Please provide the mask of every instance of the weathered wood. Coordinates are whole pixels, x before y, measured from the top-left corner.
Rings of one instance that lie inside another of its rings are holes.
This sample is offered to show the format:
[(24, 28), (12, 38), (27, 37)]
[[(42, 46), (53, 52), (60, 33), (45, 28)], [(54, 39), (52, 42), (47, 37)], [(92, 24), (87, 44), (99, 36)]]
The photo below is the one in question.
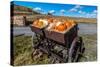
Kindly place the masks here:
[(64, 33), (61, 33), (53, 31), (44, 30), (44, 31), (46, 38), (52, 39), (53, 40), (59, 43), (62, 43), (63, 45), (67, 45), (72, 43), (73, 39), (77, 36), (77, 25), (73, 26), (70, 30), (63, 34)]
[(43, 47), (39, 46), (40, 49), (46, 53), (49, 54), (54, 57), (63, 62), (66, 62), (65, 59), (64, 59), (57, 54), (51, 51), (50, 50)]

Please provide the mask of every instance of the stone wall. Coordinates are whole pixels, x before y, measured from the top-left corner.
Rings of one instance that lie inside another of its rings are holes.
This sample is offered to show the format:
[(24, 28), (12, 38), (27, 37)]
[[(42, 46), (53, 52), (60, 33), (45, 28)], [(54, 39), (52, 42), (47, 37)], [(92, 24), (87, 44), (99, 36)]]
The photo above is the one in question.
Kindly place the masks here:
[(18, 26), (24, 26), (25, 24), (24, 16), (13, 16), (11, 22), (12, 20), (12, 24)]

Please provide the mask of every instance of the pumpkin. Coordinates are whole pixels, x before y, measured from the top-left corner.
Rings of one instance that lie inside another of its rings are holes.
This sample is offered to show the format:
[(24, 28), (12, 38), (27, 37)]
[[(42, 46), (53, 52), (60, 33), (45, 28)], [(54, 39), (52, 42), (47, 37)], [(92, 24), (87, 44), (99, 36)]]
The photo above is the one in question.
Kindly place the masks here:
[(73, 25), (69, 22), (65, 22), (65, 24), (68, 28)]
[(74, 20), (71, 20), (71, 24), (73, 25), (76, 24)]
[(63, 31), (67, 29), (67, 28), (65, 24), (61, 24), (57, 26), (55, 26), (55, 29), (59, 31)]
[(39, 21), (38, 23), (38, 27), (42, 27), (43, 25), (43, 21)]
[(72, 25), (76, 24), (74, 20), (69, 20), (69, 23)]
[(48, 19), (48, 23), (52, 23), (54, 19), (53, 18), (49, 18), (51, 19)]
[(32, 24), (37, 26), (39, 21), (37, 20), (33, 22), (34, 23)]
[(36, 20), (33, 24), (33, 25), (39, 27), (40, 29), (43, 25), (43, 22), (38, 20)]

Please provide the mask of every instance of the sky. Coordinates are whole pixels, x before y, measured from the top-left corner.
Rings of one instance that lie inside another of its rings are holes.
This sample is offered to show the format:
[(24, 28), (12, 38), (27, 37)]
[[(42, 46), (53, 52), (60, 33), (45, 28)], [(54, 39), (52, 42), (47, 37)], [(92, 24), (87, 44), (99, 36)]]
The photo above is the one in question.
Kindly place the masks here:
[(58, 16), (64, 16), (77, 17), (92, 18), (97, 18), (97, 6), (82, 5), (72, 4), (64, 4), (50, 3), (46, 3), (34, 2), (20, 1), (14, 1), (14, 4), (22, 6), (28, 7), (34, 10), (35, 11), (39, 12), (43, 14), (51, 13), (52, 14)]

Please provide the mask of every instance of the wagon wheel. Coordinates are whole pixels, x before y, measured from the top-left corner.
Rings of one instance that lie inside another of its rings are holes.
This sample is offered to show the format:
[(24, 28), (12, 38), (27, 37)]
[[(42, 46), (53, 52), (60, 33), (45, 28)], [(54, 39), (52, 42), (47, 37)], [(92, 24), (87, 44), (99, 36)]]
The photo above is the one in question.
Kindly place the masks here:
[(80, 52), (80, 44), (78, 42), (74, 48), (74, 51), (72, 56), (73, 58), (72, 62), (77, 62), (79, 60)]
[(84, 44), (82, 37), (80, 37), (78, 38), (78, 42), (80, 45), (80, 53), (84, 53), (85, 49)]
[(85, 50), (84, 43), (82, 37), (78, 37), (77, 43), (76, 44), (77, 48), (75, 49), (77, 49), (76, 56), (77, 57), (75, 57), (73, 62), (78, 62), (79, 60), (82, 56)]
[(74, 49), (76, 45), (77, 37), (73, 40), (73, 41), (71, 45), (69, 50), (67, 51), (69, 51), (68, 54), (68, 62), (72, 62), (73, 60)]
[(82, 57), (84, 52), (85, 52), (85, 48), (84, 43), (82, 37), (79, 37), (78, 40), (78, 42), (80, 46), (79, 52), (79, 56), (77, 60), (75, 61), (77, 61)]
[(78, 38), (74, 39), (71, 45), (71, 47), (69, 51), (69, 57), (68, 62), (77, 62), (79, 60), (80, 56), (81, 54), (82, 56), (82, 52), (83, 54), (85, 50), (84, 45), (82, 38), (83, 37), (76, 37)]

